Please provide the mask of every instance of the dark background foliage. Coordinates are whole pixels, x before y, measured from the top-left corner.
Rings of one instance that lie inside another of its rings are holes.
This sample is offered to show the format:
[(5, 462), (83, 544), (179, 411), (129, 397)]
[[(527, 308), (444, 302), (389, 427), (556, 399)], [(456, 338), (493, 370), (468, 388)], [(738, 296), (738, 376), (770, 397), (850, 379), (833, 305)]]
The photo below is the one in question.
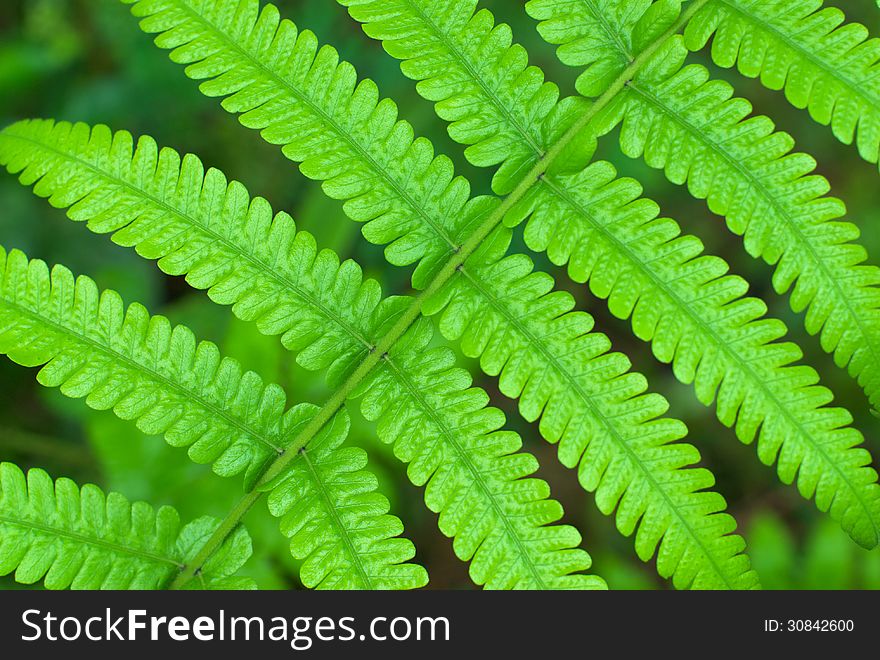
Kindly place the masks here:
[[(199, 93), (193, 83), (139, 31), (127, 8), (115, 0), (3, 0), (0, 4), (0, 123), (34, 116), (106, 124), (155, 137), (160, 144), (195, 154), (296, 217), (299, 226), (317, 235), (319, 244), (355, 259), (391, 293), (407, 292), (408, 272), (387, 266), (379, 249), (360, 238), (359, 229), (279, 152)], [(539, 257), (535, 258), (597, 318), (597, 325), (671, 403), (671, 414), (684, 420), (741, 525), (765, 588), (880, 588), (880, 551), (864, 552), (757, 461), (753, 448), (741, 445), (663, 364), (596, 300)], [(150, 438), (108, 413), (97, 413), (35, 383), (35, 372), (0, 359), (0, 459), (100, 484), (133, 498), (176, 505), (185, 517), (223, 514), (240, 493), (237, 481), (218, 478), (157, 438)], [(263, 337), (178, 279), (163, 276), (154, 265), (69, 221), (7, 175), (0, 176), (0, 244), (92, 276), (100, 284), (190, 327), (266, 378), (284, 384), (291, 401), (321, 403), (327, 393), (320, 379), (299, 369), (274, 338)], [(615, 162), (622, 174), (637, 177), (661, 207), (753, 284), (752, 293), (766, 299), (773, 315), (783, 318), (810, 362), (853, 415), (875, 455), (880, 455), (880, 421), (871, 415), (861, 390), (825, 355), (769, 284), (769, 267), (748, 257), (720, 220), (661, 174), (621, 155), (611, 135), (600, 144), (600, 156)], [(400, 106), (402, 115), (452, 159), (478, 192), (488, 192), (488, 173), (469, 166), (428, 103), (419, 98), (393, 61), (331, 0), (277, 0), (282, 13), (336, 47)], [(870, 229), (880, 223), (877, 166), (868, 164), (776, 94), (729, 72), (710, 68), (796, 139), (799, 149), (816, 156), (836, 195), (844, 199), (875, 263), (880, 255), (880, 236)], [(596, 570), (614, 588), (668, 588), (601, 514), (531, 426), (524, 423), (490, 378), (477, 377), (542, 464), (541, 472), (565, 506), (567, 521), (580, 528)], [(472, 588), (464, 564), (458, 561), (399, 464), (376, 439), (369, 424), (356, 418), (351, 440), (367, 449), (395, 513), (402, 518), (435, 587)], [(253, 510), (246, 521), (255, 539), (256, 555), (248, 570), (265, 589), (297, 587), (296, 567), (264, 506)], [(492, 0), (482, 3), (508, 24), (547, 76), (571, 95), (576, 71), (560, 65), (516, 1)], [(847, 15), (880, 35), (880, 14), (873, 0), (847, 0)], [(7, 577), (0, 588), (14, 587)]]

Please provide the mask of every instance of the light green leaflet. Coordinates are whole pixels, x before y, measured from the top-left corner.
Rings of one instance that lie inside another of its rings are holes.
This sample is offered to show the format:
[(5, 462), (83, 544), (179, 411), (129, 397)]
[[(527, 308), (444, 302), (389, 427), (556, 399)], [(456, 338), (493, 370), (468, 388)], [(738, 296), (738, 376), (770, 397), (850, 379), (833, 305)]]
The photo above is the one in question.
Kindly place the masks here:
[[(212, 533), (220, 521), (204, 516), (182, 527), (176, 511), (168, 505), (155, 509), (143, 502), (131, 503), (117, 492), (106, 494), (90, 483), (80, 487), (66, 477), (54, 481), (41, 469), (30, 469), (26, 475), (15, 465), (3, 461), (0, 465), (0, 576), (14, 572), (17, 582), (31, 584), (43, 579), (48, 589), (157, 589), (167, 587), (173, 578), (196, 551), (204, 538)], [(203, 568), (199, 580), (191, 583), (192, 587), (214, 589), (255, 589), (252, 579), (234, 576), (251, 555), (251, 540), (244, 528), (239, 525)]]
[(700, 49), (712, 38), (711, 55), (714, 62), (723, 68), (736, 66), (743, 75), (758, 79), (769, 89), (784, 90), (785, 96), (795, 107), (807, 109), (815, 121), (830, 126), (835, 136), (846, 144), (855, 144), (862, 158), (875, 164), (880, 158), (880, 38), (870, 38), (867, 28), (857, 23), (846, 23), (843, 11), (835, 7), (823, 7), (823, 0), (710, 0), (688, 25), (684, 33), (686, 46), (693, 50)]

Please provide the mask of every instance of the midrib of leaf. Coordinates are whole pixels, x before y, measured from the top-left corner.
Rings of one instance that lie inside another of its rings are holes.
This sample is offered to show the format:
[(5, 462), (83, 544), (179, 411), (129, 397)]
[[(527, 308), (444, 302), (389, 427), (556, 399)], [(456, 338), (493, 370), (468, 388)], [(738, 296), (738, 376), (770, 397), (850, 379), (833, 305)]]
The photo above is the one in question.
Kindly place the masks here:
[(413, 12), (417, 14), (432, 31), (436, 39), (454, 54), (474, 80), (488, 96), (496, 100), (497, 106), (506, 119), (512, 124), (524, 139), (535, 154), (539, 157), (544, 156), (544, 151), (541, 146), (534, 141), (532, 137), (518, 121), (508, 107), (498, 99), (495, 89), (490, 88), (485, 82), (482, 76), (478, 75), (468, 58), (464, 56), (455, 44), (449, 40), (445, 32), (439, 28), (433, 20), (423, 12), (421, 8), (411, 0), (403, 0)]
[(226, 247), (242, 260), (246, 260), (286, 290), (298, 296), (309, 305), (318, 309), (326, 316), (345, 330), (349, 335), (368, 349), (372, 348), (372, 343), (345, 319), (304, 290), (295, 283), (282, 275), (270, 264), (255, 257), (252, 252), (241, 248), (224, 236), (203, 223), (197, 216), (191, 216), (140, 187), (135, 186), (107, 170), (102, 169), (83, 159), (76, 154), (66, 152), (44, 142), (25, 136), (13, 134), (6, 134), (4, 139), (15, 139), (29, 143), (40, 149), (52, 152), (62, 159), (67, 159), (122, 188), (146, 199), (164, 211), (186, 223), (192, 224), (216, 241)]
[(226, 420), (229, 424), (248, 436), (252, 437), (279, 454), (283, 453), (283, 449), (257, 431), (252, 430), (228, 414), (225, 409), (217, 407), (199, 395), (196, 391), (187, 389), (146, 365), (136, 362), (124, 354), (109, 346), (96, 341), (72, 327), (68, 327), (57, 322), (53, 319), (38, 312), (24, 307), (17, 303), (4, 298), (0, 304), (14, 309), (22, 316), (30, 317), (38, 324), (43, 324), (51, 327), (63, 338), (72, 336), (77, 341), (81, 342), (106, 355), (112, 360), (125, 364), (133, 371), (145, 373), (150, 377), (158, 381), (168, 388), (177, 392), (185, 399), (194, 400), (210, 412)]
[(594, 0), (580, 0), (587, 10), (598, 22), (611, 41), (617, 45), (618, 49), (625, 57), (628, 62), (633, 62), (633, 55), (627, 46), (620, 37), (618, 31), (612, 28), (604, 13), (596, 8)]
[(842, 70), (827, 67), (825, 62), (818, 58), (808, 49), (803, 48), (800, 44), (791, 40), (789, 36), (770, 23), (766, 22), (730, 0), (712, 0), (729, 8), (744, 17), (750, 22), (771, 33), (790, 48), (809, 61), (821, 71), (837, 80), (850, 90), (860, 95), (872, 107), (880, 107), (880, 97), (876, 97), (865, 89), (863, 84), (852, 80)]
[[(658, 483), (653, 474), (620, 435), (616, 427), (583, 389), (580, 384), (567, 370), (563, 369), (556, 358), (531, 332), (526, 335), (531, 346), (537, 347), (548, 363), (561, 373), (577, 396), (596, 418), (601, 420), (604, 429), (612, 436), (613, 442), (623, 449), (633, 465), (637, 466), (643, 477), (660, 496), (667, 505), (667, 509), (671, 512), (691, 538), (696, 546), (700, 548), (717, 576), (721, 578), (727, 588), (731, 589), (735, 588), (716, 561), (714, 556), (705, 545), (687, 520), (682, 517), (679, 506), (673, 503), (665, 489)], [(484, 295), (502, 315), (512, 321), (510, 316), (488, 291), (483, 291)], [(462, 273), (476, 289), (482, 289), (475, 279), (470, 277), (466, 270), (462, 269)]]
[[(421, 316), (423, 304), (460, 270), (466, 260), (507, 214), (527, 193), (568, 145), (617, 94), (668, 38), (677, 33), (708, 0), (695, 0), (668, 29), (646, 48), (615, 80), (609, 87), (535, 164), (515, 188), (486, 218), (454, 253), (380, 340), (346, 381), (338, 388), (314, 417), (268, 467), (253, 490), (248, 493), (226, 518), (175, 582), (179, 587), (198, 571), (211, 554), (234, 528), (267, 486), (295, 459), (297, 452), (309, 442), (343, 405), (355, 389), (381, 360), (387, 360), (387, 354), (414, 322)], [(217, 27), (186, 6), (191, 15), (209, 26), (242, 55), (286, 87), (290, 87), (286, 82), (265, 69), (258, 61), (232, 41)]]
[(418, 388), (389, 360), (387, 365), (398, 375), (398, 379), (404, 383), (413, 398), (419, 401), (437, 426), (442, 429), (443, 433), (459, 455), (473, 477), (474, 481), (484, 493), (504, 526), (508, 536), (512, 539), (532, 576), (539, 588), (545, 591), (548, 587), (542, 579), (529, 554), (510, 523), (509, 518), (499, 503), (495, 495), (484, 481), (468, 455), (452, 433), (441, 423), (432, 407), (428, 405)]
[(4, 515), (0, 515), (0, 523), (4, 523), (38, 531), (51, 536), (67, 538), (78, 542), (106, 549), (118, 554), (126, 554), (157, 563), (166, 563), (182, 569), (185, 565), (171, 558), (89, 536), (65, 529), (28, 520), (22, 520)]
[(359, 553), (357, 552), (348, 530), (339, 518), (338, 507), (334, 506), (332, 499), (327, 491), (326, 485), (309, 458), (305, 447), (300, 449), (300, 453), (311, 477), (318, 488), (323, 506), (330, 517), (351, 559), (356, 571), (361, 577), (364, 582), (366, 589), (371, 590), (375, 589), (372, 580), (364, 565)]
[[(662, 99), (648, 89), (642, 88), (637, 82), (633, 82), (627, 87), (652, 103), (669, 118), (687, 130), (690, 134), (709, 146), (715, 153), (719, 155), (732, 167), (750, 182), (754, 188), (758, 189), (765, 200), (770, 203), (777, 215), (783, 218), (790, 231), (798, 237), (798, 249), (806, 248), (814, 267), (822, 272), (824, 279), (831, 283), (837, 294), (837, 299), (843, 302), (849, 315), (854, 321), (862, 336), (870, 337), (872, 333), (865, 327), (863, 319), (852, 307), (849, 297), (841, 287), (838, 280), (830, 272), (826, 263), (817, 253), (813, 245), (805, 236), (793, 218), (764, 184), (763, 180), (724, 150), (721, 145), (709, 140), (704, 140), (702, 134), (686, 119), (684, 115), (669, 108)], [(869, 341), (864, 343), (870, 353), (874, 364), (880, 363), (876, 341)]]

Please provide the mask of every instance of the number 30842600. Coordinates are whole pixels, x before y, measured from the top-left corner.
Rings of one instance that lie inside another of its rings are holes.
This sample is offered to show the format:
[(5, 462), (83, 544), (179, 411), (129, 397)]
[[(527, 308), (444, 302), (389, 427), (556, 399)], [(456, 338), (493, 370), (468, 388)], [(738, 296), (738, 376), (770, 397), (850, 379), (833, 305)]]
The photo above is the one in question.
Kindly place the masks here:
[(805, 632), (850, 632), (854, 630), (854, 624), (853, 620), (845, 619), (792, 619), (784, 620), (768, 619), (764, 621), (764, 629), (768, 632), (782, 631)]

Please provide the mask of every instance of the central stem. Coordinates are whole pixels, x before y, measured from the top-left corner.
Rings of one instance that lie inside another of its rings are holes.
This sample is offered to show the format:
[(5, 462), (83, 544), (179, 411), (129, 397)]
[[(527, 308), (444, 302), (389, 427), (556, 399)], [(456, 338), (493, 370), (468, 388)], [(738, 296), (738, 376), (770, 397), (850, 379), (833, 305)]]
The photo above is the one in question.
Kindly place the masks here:
[(488, 235), (501, 223), (507, 214), (543, 176), (565, 148), (626, 85), (666, 41), (680, 31), (692, 17), (708, 0), (694, 0), (672, 25), (634, 59), (609, 87), (543, 156), (539, 158), (519, 183), (486, 218), (451, 256), (426, 287), (416, 296), (406, 310), (373, 348), (359, 366), (334, 393), (311, 420), (294, 438), (268, 467), (252, 490), (246, 494), (226, 517), (194, 558), (170, 585), (172, 589), (181, 588), (200, 572), (205, 563), (239, 524), (242, 518), (258, 499), (271, 482), (282, 473), (326, 423), (338, 412), (353, 391), (388, 354), (395, 344), (421, 315), (425, 301), (437, 292), (455, 275)]

